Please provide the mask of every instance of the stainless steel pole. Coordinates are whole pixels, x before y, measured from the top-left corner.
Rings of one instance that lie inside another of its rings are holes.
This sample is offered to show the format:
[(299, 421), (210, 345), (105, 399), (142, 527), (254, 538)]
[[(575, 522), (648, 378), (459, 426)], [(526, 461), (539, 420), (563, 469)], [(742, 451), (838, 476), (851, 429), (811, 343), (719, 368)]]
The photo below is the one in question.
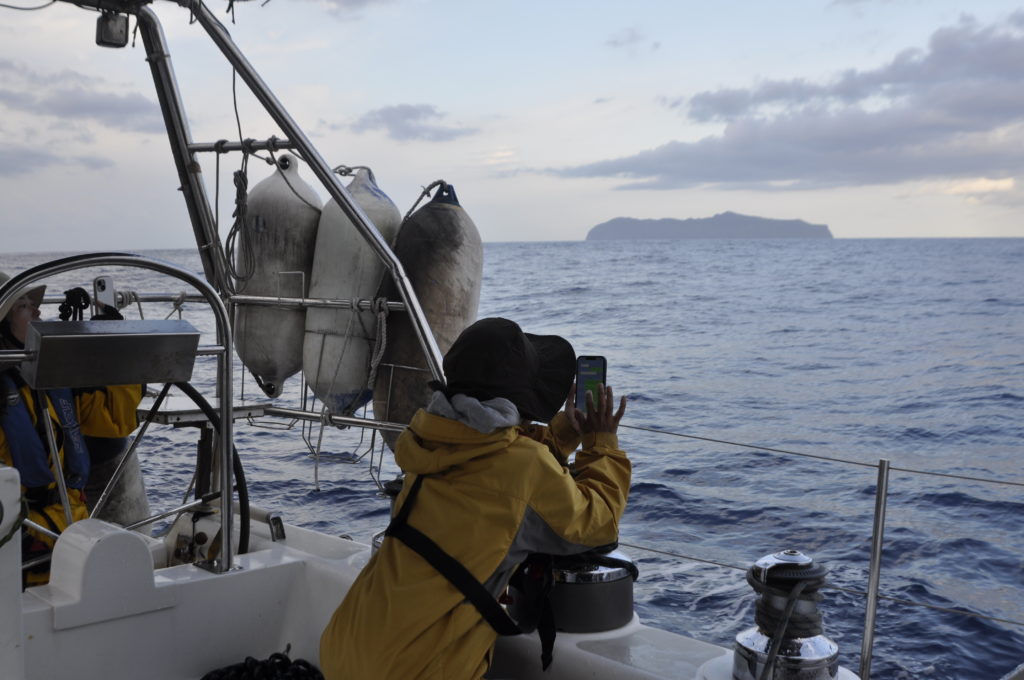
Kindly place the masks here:
[[(393, 432), (401, 432), (407, 428), (405, 424), (333, 415), (327, 415), (326, 420), (336, 426), (353, 426)], [(310, 422), (322, 422), (326, 419), (322, 414), (303, 410), (272, 406), (264, 408), (264, 415), (281, 417)]]
[(43, 394), (36, 392), (39, 397), (38, 401), (40, 412), (36, 414), (38, 420), (42, 420), (51, 457), (53, 462), (54, 474), (67, 525), (70, 526), (73, 521), (60, 452), (56, 439), (53, 423), (50, 417), (47, 397)]
[[(294, 308), (310, 307), (325, 308), (350, 309), (356, 308), (365, 311), (373, 309), (374, 301), (365, 299), (351, 300), (336, 300), (324, 298), (304, 298), (246, 295), (232, 295), (229, 300), (236, 305), (251, 305), (286, 306)], [(406, 309), (404, 304), (399, 302), (387, 302), (388, 311), (402, 311)]]
[(207, 197), (199, 163), (190, 149), (191, 137), (187, 118), (177, 85), (167, 46), (159, 19), (150, 7), (140, 7), (137, 12), (138, 22), (168, 135), (172, 154), (177, 168), (181, 190), (185, 199), (206, 278), (221, 291), (228, 292), (224, 263), (226, 259), (222, 252), (213, 214)]
[(869, 567), (869, 580), (861, 654), (860, 675), (861, 680), (869, 680), (870, 674), (878, 594), (882, 553), (890, 461), (886, 459), (879, 459), (878, 469), (870, 562)]
[(418, 338), (425, 351), (427, 363), (435, 380), (443, 380), (442, 356), (411, 284), (401, 264), (367, 215), (357, 204), (326, 162), (235, 44), (224, 26), (204, 4), (183, 0), (178, 0), (179, 4), (188, 7), (269, 114), (308, 163), (311, 169), (369, 245), (389, 269), (408, 311)]

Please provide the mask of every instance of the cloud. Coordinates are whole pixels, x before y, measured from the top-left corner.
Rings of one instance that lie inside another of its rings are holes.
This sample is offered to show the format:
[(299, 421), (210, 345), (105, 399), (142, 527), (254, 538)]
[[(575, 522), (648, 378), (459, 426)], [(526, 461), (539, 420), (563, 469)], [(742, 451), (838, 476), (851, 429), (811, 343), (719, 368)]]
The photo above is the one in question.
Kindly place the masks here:
[(0, 147), (0, 177), (13, 177), (30, 174), (36, 171), (58, 165), (74, 165), (81, 166), (91, 169), (102, 169), (115, 165), (110, 159), (94, 156), (78, 156), (71, 158), (59, 156), (37, 147), (7, 144)]
[(36, 148), (2, 145), (0, 149), (0, 176), (9, 177), (28, 173), (62, 162), (57, 156)]
[(657, 51), (661, 46), (660, 42), (649, 40), (640, 30), (633, 28), (627, 28), (617, 32), (607, 39), (605, 44), (615, 49), (623, 49), (627, 51), (631, 54), (635, 54), (642, 48), (648, 48), (652, 51)]
[(11, 60), (0, 59), (0, 80), (5, 84), (0, 89), (0, 106), (38, 116), (48, 116), (68, 120), (94, 122), (115, 130), (148, 133), (163, 133), (164, 127), (158, 103), (135, 93), (118, 93), (106, 80), (91, 77), (69, 70), (52, 73), (39, 73)]
[[(317, 5), (325, 9), (337, 18), (349, 20), (357, 20), (362, 18), (362, 10), (375, 5), (381, 5), (392, 4), (395, 0), (311, 0)], [(288, 2), (292, 0), (282, 0), (282, 2)]]
[(684, 97), (662, 97), (659, 102), (693, 121), (724, 125), (722, 132), (693, 142), (674, 141), (633, 155), (554, 171), (568, 177), (617, 177), (634, 181), (625, 188), (663, 189), (715, 184), (724, 188), (808, 188), (891, 183), (933, 178), (986, 177), (998, 180), (1017, 173), (1024, 158), (1024, 10), (996, 25), (980, 26), (969, 17), (933, 33), (926, 48), (904, 50), (878, 69), (848, 69), (825, 83), (800, 78), (764, 81), (747, 88), (725, 88)]
[(955, 195), (973, 195), (1006, 192), (1013, 191), (1016, 183), (1014, 178), (1008, 178), (996, 180), (981, 177), (954, 183), (945, 192)]
[(326, 7), (335, 8), (342, 10), (357, 10), (371, 5), (390, 4), (395, 0), (315, 0), (316, 4)]
[(440, 125), (440, 121), (447, 117), (431, 105), (422, 104), (418, 105), (401, 104), (377, 109), (368, 112), (351, 125), (351, 129), (358, 133), (374, 130), (384, 130), (389, 138), (400, 141), (418, 140), (435, 142), (448, 141), (465, 136), (475, 134), (478, 130), (474, 128), (463, 128)]

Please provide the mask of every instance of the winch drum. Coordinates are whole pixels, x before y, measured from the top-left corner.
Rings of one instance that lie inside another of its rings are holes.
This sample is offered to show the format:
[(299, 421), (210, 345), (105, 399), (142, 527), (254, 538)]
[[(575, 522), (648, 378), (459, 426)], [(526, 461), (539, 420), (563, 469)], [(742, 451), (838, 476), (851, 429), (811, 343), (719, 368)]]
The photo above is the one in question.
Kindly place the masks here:
[[(633, 572), (626, 565), (610, 564), (601, 564), (584, 556), (557, 557), (552, 570), (554, 583), (548, 597), (553, 612), (556, 629), (561, 632), (574, 633), (590, 633), (612, 630), (628, 624), (633, 619)], [(615, 550), (604, 556), (618, 562), (632, 564), (632, 560), (623, 552)], [(513, 602), (509, 609), (512, 617), (518, 620), (517, 614), (516, 593), (513, 591)]]

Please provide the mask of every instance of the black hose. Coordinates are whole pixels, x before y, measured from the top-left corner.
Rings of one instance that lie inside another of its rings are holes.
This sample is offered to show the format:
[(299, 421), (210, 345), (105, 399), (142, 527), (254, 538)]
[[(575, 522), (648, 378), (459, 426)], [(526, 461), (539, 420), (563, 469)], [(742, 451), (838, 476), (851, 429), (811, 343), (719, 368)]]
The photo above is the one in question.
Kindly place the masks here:
[[(240, 525), (238, 554), (248, 553), (250, 534), (250, 510), (248, 490), (242, 465), (236, 449), (232, 443), (232, 465), (235, 478), (239, 504), (239, 511)], [(184, 382), (174, 384), (184, 393), (200, 408), (209, 420), (215, 431), (220, 432), (221, 422), (217, 413), (205, 398), (191, 384)]]
[[(825, 585), (827, 569), (821, 564), (776, 568), (770, 572), (765, 583), (755, 576), (753, 567), (747, 571), (747, 581), (760, 596), (755, 609), (755, 620), (760, 630), (772, 639), (766, 659), (758, 680), (766, 680), (772, 672), (784, 639), (816, 636), (822, 633), (821, 614), (816, 610), (797, 615), (793, 612), (799, 600), (814, 602), (820, 600), (819, 589)], [(780, 611), (768, 600), (768, 596), (785, 599), (787, 605)]]

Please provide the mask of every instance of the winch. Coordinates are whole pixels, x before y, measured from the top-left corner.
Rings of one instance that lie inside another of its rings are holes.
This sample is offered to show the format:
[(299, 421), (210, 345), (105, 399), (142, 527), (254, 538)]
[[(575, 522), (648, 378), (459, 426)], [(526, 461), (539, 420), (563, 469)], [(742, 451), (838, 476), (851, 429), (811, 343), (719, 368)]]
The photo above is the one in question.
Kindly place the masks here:
[(825, 584), (826, 567), (815, 564), (811, 558), (797, 550), (785, 550), (758, 559), (747, 572), (747, 581), (759, 596), (755, 612), (756, 626), (737, 634), (733, 660), (733, 680), (834, 680), (840, 676), (837, 644), (822, 634), (822, 618), (817, 606), (820, 596), (818, 592)]

